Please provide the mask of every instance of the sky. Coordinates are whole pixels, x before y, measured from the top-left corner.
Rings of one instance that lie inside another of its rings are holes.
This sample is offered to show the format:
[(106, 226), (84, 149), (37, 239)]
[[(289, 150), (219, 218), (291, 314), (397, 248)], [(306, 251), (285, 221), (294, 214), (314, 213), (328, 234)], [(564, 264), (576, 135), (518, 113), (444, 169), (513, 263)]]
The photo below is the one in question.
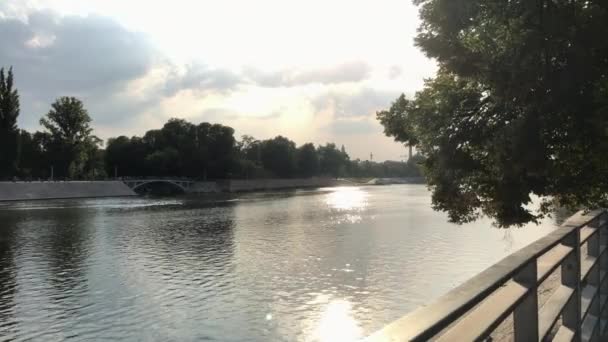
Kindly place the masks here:
[(161, 127), (170, 117), (182, 118), (197, 124), (201, 122), (219, 123), (233, 127), (237, 137), (247, 134), (263, 140), (282, 134), (299, 144), (310, 142), (321, 144), (332, 142), (345, 146), (352, 158), (369, 159), (372, 152), (375, 160), (402, 160), (408, 149), (382, 134), (382, 127), (375, 119), (376, 111), (386, 109), (401, 92), (410, 97), (423, 86), (424, 79), (435, 75), (436, 65), (413, 45), (419, 21), (417, 8), (408, 0), (297, 0), (224, 0), (220, 1), (188, 0), (154, 1), (144, 0), (0, 0), (0, 66), (13, 66), (21, 101), (20, 127), (32, 131), (40, 129), (38, 122), (48, 111), (52, 102), (60, 96), (75, 96), (83, 101), (93, 120), (94, 133), (103, 139), (123, 135), (143, 135), (147, 130)]

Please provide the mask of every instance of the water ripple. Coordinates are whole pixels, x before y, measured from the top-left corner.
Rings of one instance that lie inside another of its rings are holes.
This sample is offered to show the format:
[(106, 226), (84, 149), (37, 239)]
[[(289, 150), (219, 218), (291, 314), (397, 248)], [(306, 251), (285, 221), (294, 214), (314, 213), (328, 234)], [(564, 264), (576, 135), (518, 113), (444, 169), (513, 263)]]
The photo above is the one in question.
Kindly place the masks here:
[(552, 223), (507, 232), (492, 229), (488, 221), (460, 227), (447, 224), (445, 216), (430, 209), (430, 197), (424, 186), (333, 188), (319, 190), (173, 199), (114, 199), (25, 202), (1, 206), (0, 211), (0, 325), (0, 340), (27, 341), (149, 340), (154, 341), (299, 341), (347, 340), (363, 336), (440, 295), (499, 259), (552, 229)]

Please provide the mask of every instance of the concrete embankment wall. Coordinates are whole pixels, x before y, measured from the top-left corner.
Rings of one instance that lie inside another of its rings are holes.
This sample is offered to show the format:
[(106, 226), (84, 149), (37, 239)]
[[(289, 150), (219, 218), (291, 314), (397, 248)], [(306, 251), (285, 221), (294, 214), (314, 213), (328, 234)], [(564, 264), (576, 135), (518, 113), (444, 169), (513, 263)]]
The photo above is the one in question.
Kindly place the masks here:
[(328, 178), (313, 178), (311, 179), (269, 179), (247, 180), (231, 180), (225, 184), (225, 191), (234, 192), (241, 192), (279, 189), (300, 188), (309, 188), (333, 186), (336, 184), (335, 180)]
[(118, 181), (70, 181), (68, 182), (0, 182), (0, 201), (36, 200), (43, 199), (89, 198), (96, 197), (109, 197), (132, 196), (136, 195), (131, 189), (122, 182)]

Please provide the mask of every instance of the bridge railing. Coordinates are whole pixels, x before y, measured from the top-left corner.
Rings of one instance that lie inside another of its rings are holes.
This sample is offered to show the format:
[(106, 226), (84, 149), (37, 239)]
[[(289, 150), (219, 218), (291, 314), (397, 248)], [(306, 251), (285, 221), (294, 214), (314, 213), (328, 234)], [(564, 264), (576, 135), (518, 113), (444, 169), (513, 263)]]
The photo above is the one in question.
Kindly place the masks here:
[[(499, 262), (443, 296), (433, 303), (391, 323), (365, 340), (369, 342), (392, 341), (477, 341), (487, 339), (505, 319), (512, 317), (512, 337), (508, 340), (519, 341), (599, 341), (604, 334), (606, 326), (608, 290), (608, 254), (606, 250), (608, 243), (608, 215), (604, 209), (588, 212), (580, 212), (571, 217), (558, 229)], [(545, 303), (539, 308), (539, 287), (553, 272), (562, 272), (555, 289)]]

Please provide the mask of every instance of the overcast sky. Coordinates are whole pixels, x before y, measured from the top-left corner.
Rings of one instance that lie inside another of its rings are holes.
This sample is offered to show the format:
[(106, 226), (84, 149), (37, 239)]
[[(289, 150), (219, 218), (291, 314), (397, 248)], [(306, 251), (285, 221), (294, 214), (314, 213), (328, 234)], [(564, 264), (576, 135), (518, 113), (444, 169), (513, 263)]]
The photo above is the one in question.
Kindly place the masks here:
[(30, 130), (39, 129), (38, 121), (48, 110), (54, 99), (60, 96), (75, 96), (83, 100), (92, 117), (95, 133), (102, 138), (123, 135), (142, 135), (148, 129), (161, 127), (168, 118), (177, 117), (197, 123), (204, 121), (222, 123), (235, 128), (237, 136), (248, 134), (263, 140), (281, 134), (301, 144), (310, 141), (316, 143), (334, 142), (345, 145), (352, 158), (368, 159), (371, 152), (375, 160), (400, 159), (407, 149), (382, 134), (382, 127), (375, 121), (375, 112), (387, 107), (401, 93), (412, 94), (423, 86), (423, 78), (434, 76), (435, 64), (414, 47), (413, 41), (418, 23), (417, 8), (408, 0), (297, 0), (226, 0), (218, 1), (184, 0), (158, 1), (140, 0), (0, 0), (0, 66), (13, 66), (21, 99), (20, 127)]

